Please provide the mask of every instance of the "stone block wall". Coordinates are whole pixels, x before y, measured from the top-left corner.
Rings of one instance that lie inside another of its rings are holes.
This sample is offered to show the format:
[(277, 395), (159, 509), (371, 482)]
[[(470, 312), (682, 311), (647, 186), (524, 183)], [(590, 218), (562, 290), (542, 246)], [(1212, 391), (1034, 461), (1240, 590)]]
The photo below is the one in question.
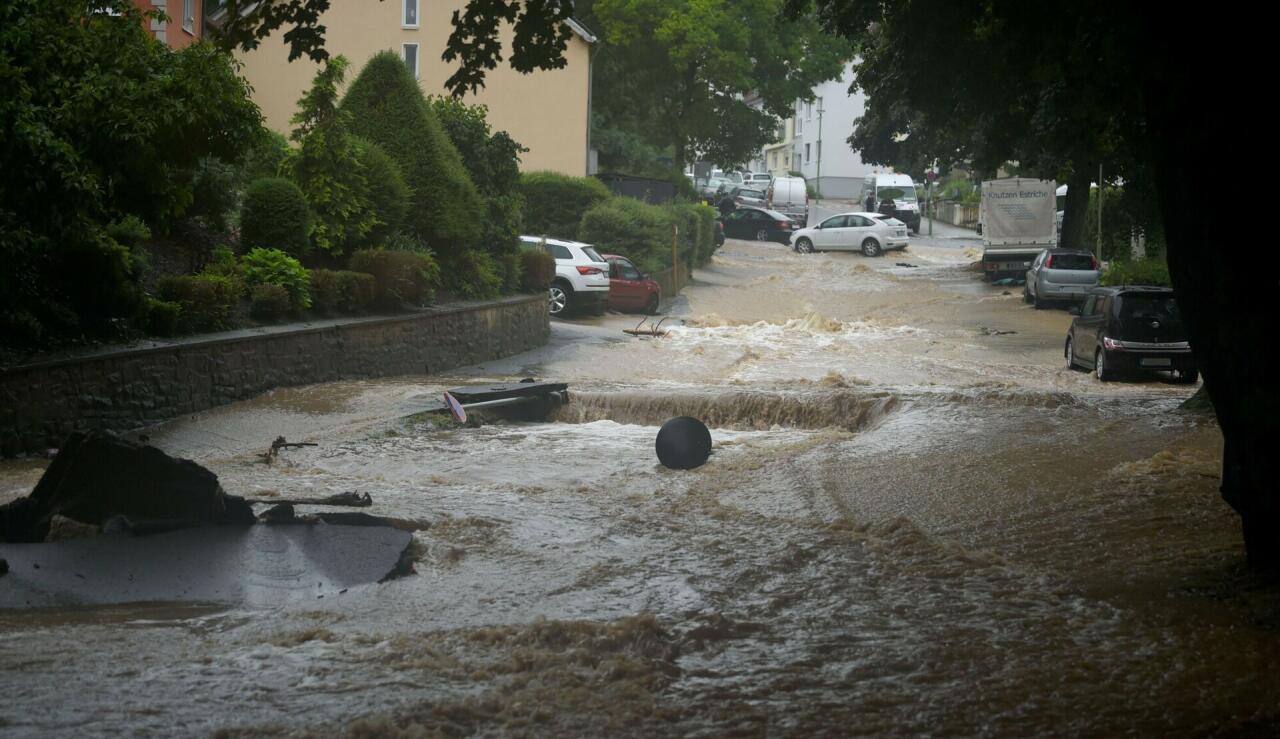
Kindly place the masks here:
[(145, 346), (111, 349), (90, 354), (0, 369), (0, 453), (7, 456), (55, 447), (73, 430), (103, 429), (125, 431), (254, 396), (276, 387), (407, 374), (432, 374), (515, 354), (544, 345), (551, 333), (545, 296), (538, 295), (440, 307), (417, 313), (387, 317), (341, 319), (233, 332)]

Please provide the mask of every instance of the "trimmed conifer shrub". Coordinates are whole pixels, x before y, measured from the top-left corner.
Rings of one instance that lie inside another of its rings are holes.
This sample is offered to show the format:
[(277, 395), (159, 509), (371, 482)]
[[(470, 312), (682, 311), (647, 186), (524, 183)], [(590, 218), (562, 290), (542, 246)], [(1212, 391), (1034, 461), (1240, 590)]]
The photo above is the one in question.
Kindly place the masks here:
[(584, 214), (598, 204), (610, 199), (611, 194), (606, 185), (594, 177), (574, 177), (551, 171), (537, 171), (522, 174), (520, 178), (520, 191), (525, 201), (524, 216), (524, 233), (563, 239), (573, 239), (577, 237), (579, 224)]
[(244, 246), (254, 248), (278, 249), (294, 256), (305, 255), (310, 249), (310, 235), (312, 228), (312, 215), (304, 194), (296, 184), (286, 178), (265, 178), (253, 181), (247, 189), (241, 211), (241, 241)]
[(342, 110), (350, 112), (351, 132), (376, 143), (396, 162), (413, 194), (407, 227), (442, 256), (461, 250), (478, 240), (484, 205), (461, 160), (460, 156), (431, 111), (418, 85), (396, 53), (386, 51), (373, 56), (351, 85), (342, 102)]

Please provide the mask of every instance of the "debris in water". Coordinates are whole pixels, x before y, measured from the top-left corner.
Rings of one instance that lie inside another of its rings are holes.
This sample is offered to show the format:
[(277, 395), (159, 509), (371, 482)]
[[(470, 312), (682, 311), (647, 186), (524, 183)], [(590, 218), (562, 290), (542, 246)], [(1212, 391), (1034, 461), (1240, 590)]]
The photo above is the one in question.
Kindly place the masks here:
[(910, 268), (918, 268), (918, 265), (903, 262), (895, 263), (895, 266)]
[(1019, 332), (1015, 330), (1001, 330), (980, 326), (979, 329), (979, 333), (989, 336), (995, 336), (1015, 334)]
[(663, 465), (672, 469), (693, 469), (705, 463), (711, 451), (712, 443), (710, 432), (702, 421), (688, 416), (680, 416), (669, 420), (663, 424), (656, 438), (655, 447), (658, 458)]
[(278, 456), (281, 449), (301, 447), (318, 446), (316, 443), (298, 442), (288, 442), (284, 436), (278, 436), (272, 443), (267, 452), (258, 455), (264, 462), (269, 463), (273, 462)]
[(665, 336), (667, 332), (660, 330), (660, 326), (670, 316), (665, 316), (652, 326), (645, 325), (650, 319), (644, 317), (641, 321), (634, 329), (624, 329), (623, 332), (633, 336), (639, 336), (660, 337)]
[(261, 499), (251, 498), (247, 500), (251, 503), (260, 503), (304, 505), (363, 507), (370, 507), (373, 503), (371, 496), (367, 493), (361, 494), (354, 491), (349, 491), (319, 498), (283, 499)]
[(991, 285), (998, 286), (1019, 286), (1025, 284), (1025, 278), (1008, 277), (992, 281)]

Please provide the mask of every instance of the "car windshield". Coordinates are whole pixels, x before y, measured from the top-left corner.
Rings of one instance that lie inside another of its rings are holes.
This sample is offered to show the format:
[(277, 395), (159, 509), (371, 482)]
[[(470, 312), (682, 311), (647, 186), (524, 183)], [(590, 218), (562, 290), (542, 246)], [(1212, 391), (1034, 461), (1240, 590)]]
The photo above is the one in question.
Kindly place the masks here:
[(582, 250), (587, 257), (592, 261), (597, 262), (602, 262), (606, 261), (591, 247), (583, 247)]
[(1143, 318), (1161, 320), (1181, 320), (1179, 309), (1173, 296), (1168, 294), (1150, 294), (1134, 293), (1123, 295), (1121, 299), (1120, 314), (1121, 318)]
[(1093, 256), (1086, 254), (1051, 254), (1047, 265), (1049, 269), (1062, 270), (1094, 270)]
[(916, 197), (914, 188), (894, 187), (881, 187), (877, 189), (878, 200), (898, 200), (915, 201)]

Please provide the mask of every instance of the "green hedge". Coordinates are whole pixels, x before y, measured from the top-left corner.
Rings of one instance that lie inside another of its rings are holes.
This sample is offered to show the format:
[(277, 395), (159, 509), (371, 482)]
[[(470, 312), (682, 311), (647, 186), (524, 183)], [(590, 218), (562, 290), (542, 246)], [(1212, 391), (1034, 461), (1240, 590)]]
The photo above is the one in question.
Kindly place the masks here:
[(256, 180), (250, 184), (245, 194), (240, 216), (241, 240), (244, 246), (251, 248), (277, 249), (296, 256), (305, 255), (311, 249), (310, 236), (313, 222), (310, 208), (301, 189), (290, 180), (276, 177)]
[(442, 264), (443, 286), (451, 293), (459, 297), (478, 300), (494, 297), (500, 293), (504, 283), (499, 264), (488, 253), (479, 251), (464, 251), (451, 256)]
[(646, 273), (668, 269), (672, 262), (672, 225), (679, 227), (677, 246), (679, 259), (699, 265), (709, 259), (714, 247), (715, 210), (707, 206), (684, 203), (675, 203), (659, 206), (651, 205), (629, 197), (614, 197), (593, 207), (583, 215), (578, 232), (579, 239), (596, 245), (598, 251), (626, 256)]
[(524, 216), (524, 230), (526, 234), (565, 239), (572, 239), (578, 231), (583, 215), (593, 207), (611, 198), (611, 193), (603, 183), (593, 177), (573, 177), (554, 172), (538, 171), (521, 174), (520, 191), (525, 201)]
[(367, 237), (369, 244), (380, 244), (404, 226), (411, 206), (412, 193), (399, 166), (380, 146), (369, 140), (356, 138), (357, 158), (364, 170), (370, 201), (378, 221)]
[(1159, 258), (1130, 261), (1111, 261), (1100, 277), (1100, 283), (1107, 286), (1116, 285), (1132, 285), (1171, 286), (1171, 281), (1166, 260)]
[(407, 219), (409, 228), (422, 238), (439, 254), (447, 254), (464, 248), (478, 239), (484, 205), (462, 162), (458, 152), (442, 129), (426, 101), (416, 80), (410, 75), (401, 59), (394, 52), (384, 51), (372, 57), (349, 88), (341, 104), (342, 109), (351, 113), (351, 132), (376, 143), (396, 162), (413, 194), (413, 204)]
[(367, 273), (373, 276), (375, 284), (374, 305), (387, 309), (398, 309), (406, 305), (419, 306), (431, 302), (440, 283), (440, 269), (436, 261), (430, 255), (416, 252), (376, 249), (357, 252), (350, 258), (349, 267), (352, 271)]
[(250, 312), (253, 317), (263, 322), (277, 322), (289, 313), (292, 302), (289, 292), (283, 286), (275, 284), (260, 284), (253, 287), (250, 294), (251, 304)]
[(338, 271), (323, 269), (312, 269), (311, 274), (311, 291), (313, 308), (319, 312), (348, 314), (366, 311), (374, 304), (376, 293), (376, 283), (373, 274), (354, 271)]
[(520, 287), (523, 292), (532, 293), (542, 292), (547, 290), (556, 273), (556, 264), (554, 259), (540, 248), (525, 248), (520, 251), (521, 275)]
[[(241, 295), (235, 283), (225, 276), (210, 274), (161, 277), (157, 282), (156, 289), (161, 301), (178, 304), (180, 308), (180, 325), (184, 331), (217, 331), (229, 328), (231, 315)], [(156, 318), (167, 322), (168, 318)]]

